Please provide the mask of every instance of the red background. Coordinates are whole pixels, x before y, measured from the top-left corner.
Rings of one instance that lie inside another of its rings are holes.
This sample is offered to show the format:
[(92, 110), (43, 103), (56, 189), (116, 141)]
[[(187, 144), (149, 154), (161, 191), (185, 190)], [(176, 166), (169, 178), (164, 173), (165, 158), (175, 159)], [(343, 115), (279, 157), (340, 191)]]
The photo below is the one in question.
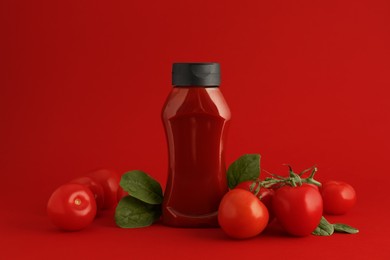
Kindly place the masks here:
[[(0, 2), (1, 35), (0, 47), (0, 154), (1, 194), (0, 221), (1, 255), (13, 259), (24, 257), (39, 259), (119, 256), (134, 259), (166, 258), (181, 259), (251, 257), (260, 258), (269, 256), (311, 258), (314, 254), (320, 258), (385, 259), (390, 256), (388, 241), (389, 204), (387, 198), (389, 175), (388, 157), (390, 150), (389, 84), (390, 64), (390, 2), (386, 0), (322, 1), (317, 0), (277, 1), (242, 0), (238, 1), (143, 1), (139, 0), (127, 1), (4, 1)], [(298, 171), (317, 164), (321, 180), (334, 179), (347, 181), (357, 189), (359, 202), (346, 216), (328, 218), (360, 227), (358, 235), (336, 235), (328, 237), (289, 238), (278, 230), (271, 230), (253, 240), (235, 241), (227, 239), (220, 229), (175, 229), (157, 225), (145, 229), (127, 230), (116, 228), (110, 213), (97, 219), (92, 226), (80, 232), (61, 233), (49, 223), (45, 213), (45, 206), (52, 191), (60, 185), (96, 167), (110, 167), (121, 173), (134, 169), (143, 169), (165, 185), (167, 162), (166, 144), (160, 116), (161, 109), (170, 89), (171, 63), (187, 61), (216, 61), (221, 63), (223, 75), (221, 88), (233, 114), (228, 142), (227, 159), (229, 163), (244, 153), (261, 153), (262, 167), (271, 172), (288, 173), (282, 163), (291, 163)]]

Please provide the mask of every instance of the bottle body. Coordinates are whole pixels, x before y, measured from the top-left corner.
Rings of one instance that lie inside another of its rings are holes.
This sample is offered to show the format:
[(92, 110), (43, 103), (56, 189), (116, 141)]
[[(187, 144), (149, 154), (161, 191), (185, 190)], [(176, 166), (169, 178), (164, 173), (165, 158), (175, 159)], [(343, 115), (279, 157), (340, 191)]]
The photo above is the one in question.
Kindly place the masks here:
[(227, 191), (226, 170), (224, 155), (227, 131), (230, 118), (230, 111), (218, 87), (190, 87), (177, 87), (173, 88), (165, 104), (162, 115), (168, 145), (169, 161), (167, 186), (164, 195), (163, 210), (163, 222), (169, 226), (190, 227), (197, 227), (218, 226), (217, 213), (220, 200)]

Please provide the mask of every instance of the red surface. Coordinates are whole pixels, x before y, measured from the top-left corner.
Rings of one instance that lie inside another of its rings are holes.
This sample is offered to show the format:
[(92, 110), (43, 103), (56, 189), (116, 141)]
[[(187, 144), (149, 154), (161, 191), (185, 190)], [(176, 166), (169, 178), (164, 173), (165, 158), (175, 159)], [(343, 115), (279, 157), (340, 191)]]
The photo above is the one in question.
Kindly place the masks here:
[[(390, 216), (388, 198), (390, 139), (389, 95), (390, 51), (390, 2), (386, 0), (322, 1), (305, 0), (297, 1), (139, 1), (5, 1), (0, 1), (0, 89), (0, 144), (1, 199), (0, 220), (1, 258), (6, 259), (37, 259), (97, 257), (101, 259), (114, 256), (136, 259), (166, 258), (177, 259), (213, 259), (275, 255), (281, 258), (289, 255), (302, 259), (331, 257), (335, 259), (388, 259), (390, 255), (388, 220)], [(143, 169), (165, 185), (167, 170), (167, 151), (160, 114), (164, 101), (170, 90), (171, 63), (179, 61), (217, 61), (221, 63), (223, 75), (222, 91), (233, 113), (226, 151), (228, 164), (243, 153), (261, 152), (263, 169), (279, 173), (286, 170), (280, 164), (289, 162), (298, 170), (317, 164), (321, 180), (335, 179), (350, 182), (357, 189), (358, 203), (349, 214), (329, 220), (346, 222), (360, 228), (360, 234), (323, 237), (289, 238), (274, 230), (248, 241), (233, 241), (226, 238), (220, 229), (175, 229), (157, 225), (146, 229), (124, 230), (114, 227), (111, 216), (102, 216), (88, 229), (75, 233), (58, 232), (48, 221), (45, 211), (47, 200), (56, 187), (95, 168), (108, 167), (123, 172), (133, 169)]]
[(183, 227), (218, 227), (218, 213), (219, 203), (224, 195), (228, 190), (226, 174), (225, 149), (228, 125), (231, 117), (231, 113), (219, 88), (207, 88), (206, 87), (175, 87), (169, 95), (163, 109), (162, 118), (164, 124), (169, 154), (168, 159), (168, 174), (162, 209), (162, 222), (170, 226)]

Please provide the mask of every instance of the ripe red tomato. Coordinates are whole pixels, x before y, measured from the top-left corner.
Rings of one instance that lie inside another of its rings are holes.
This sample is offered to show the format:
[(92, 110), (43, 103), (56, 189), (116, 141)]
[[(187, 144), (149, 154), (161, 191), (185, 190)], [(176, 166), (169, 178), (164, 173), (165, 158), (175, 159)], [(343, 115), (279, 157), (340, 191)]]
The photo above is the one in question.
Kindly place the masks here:
[(261, 202), (266, 206), (269, 213), (269, 221), (267, 222), (271, 222), (274, 218), (275, 216), (272, 207), (272, 202), (275, 192), (273, 189), (261, 188), (259, 193), (258, 195), (260, 198)]
[(310, 183), (306, 183), (306, 185), (308, 185), (320, 192), (320, 187), (314, 184)]
[(269, 216), (267, 209), (265, 206), (255, 195), (248, 191), (241, 189), (233, 189), (226, 194), (221, 201), (218, 213), (218, 221), (220, 226), (227, 235), (233, 238), (241, 239), (253, 237), (261, 233), (267, 225)]
[(129, 195), (129, 193), (125, 191), (120, 187), (119, 187), (117, 195), (117, 200), (118, 202), (124, 197), (128, 195)]
[(114, 208), (117, 204), (118, 200), (118, 193), (120, 193), (120, 185), (119, 187), (120, 178), (116, 172), (112, 170), (106, 169), (101, 169), (90, 172), (88, 175), (91, 179), (102, 186), (104, 195), (104, 202), (102, 208), (103, 209), (110, 209)]
[(276, 191), (272, 201), (273, 209), (277, 219), (281, 224), (285, 231), (292, 235), (299, 236), (305, 236), (311, 234), (320, 222), (323, 211), (323, 204), (321, 194), (315, 189), (309, 185), (303, 183), (302, 186), (293, 187), (289, 186), (283, 186)]
[(335, 181), (329, 181), (324, 183), (321, 190), (323, 199), (324, 207), (324, 212), (330, 214), (339, 215), (347, 213), (356, 203), (356, 193), (353, 187), (345, 182)]
[[(272, 199), (274, 195), (275, 191), (272, 189), (265, 188), (261, 188), (258, 195), (257, 195), (266, 207), (268, 211), (269, 215), (269, 221), (267, 222), (271, 222), (274, 218), (274, 215), (272, 207)], [(245, 181), (240, 183), (234, 188), (239, 189), (243, 189), (249, 191), (250, 191), (250, 188), (253, 183), (253, 181)], [(258, 186), (258, 182), (254, 187), (252, 192), (253, 194)]]
[(76, 183), (81, 184), (87, 187), (91, 190), (94, 195), (95, 200), (97, 205), (97, 210), (101, 210), (103, 208), (104, 204), (104, 191), (102, 186), (96, 182), (94, 181), (89, 177), (81, 177), (71, 181), (70, 183)]
[(47, 211), (49, 218), (54, 225), (64, 230), (75, 231), (84, 228), (92, 223), (96, 215), (96, 203), (93, 194), (90, 189), (83, 185), (79, 184), (65, 184), (56, 189), (51, 196), (47, 205)]

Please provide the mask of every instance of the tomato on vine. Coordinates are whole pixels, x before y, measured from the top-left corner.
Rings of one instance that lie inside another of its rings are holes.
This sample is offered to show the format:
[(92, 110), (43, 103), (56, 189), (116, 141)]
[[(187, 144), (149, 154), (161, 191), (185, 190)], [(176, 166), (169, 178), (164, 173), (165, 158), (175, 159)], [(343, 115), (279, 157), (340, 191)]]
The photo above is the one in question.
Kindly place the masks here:
[(258, 197), (261, 201), (266, 207), (268, 211), (269, 215), (269, 223), (274, 219), (274, 215), (272, 207), (272, 200), (274, 196), (275, 192), (274, 190), (270, 188), (260, 187), (259, 188), (260, 182), (250, 181), (245, 181), (240, 183), (234, 188), (237, 189), (243, 189), (251, 192)]
[(353, 187), (347, 183), (339, 181), (328, 181), (323, 184), (321, 191), (322, 196), (324, 205), (324, 212), (328, 214), (339, 215), (345, 214), (352, 208), (353, 208), (356, 203), (356, 193)]
[(316, 189), (304, 183), (300, 186), (292, 187), (294, 186), (285, 185), (277, 190), (273, 199), (273, 209), (276, 217), (286, 232), (295, 236), (306, 236), (311, 234), (319, 224), (322, 217), (323, 209), (323, 204), (321, 194)]
[(229, 236), (233, 238), (240, 239), (250, 238), (259, 234), (264, 230), (268, 223), (268, 217), (269, 219), (268, 211), (264, 204), (252, 193), (243, 189), (233, 189), (224, 196), (220, 204), (218, 212), (218, 222), (224, 232)]

